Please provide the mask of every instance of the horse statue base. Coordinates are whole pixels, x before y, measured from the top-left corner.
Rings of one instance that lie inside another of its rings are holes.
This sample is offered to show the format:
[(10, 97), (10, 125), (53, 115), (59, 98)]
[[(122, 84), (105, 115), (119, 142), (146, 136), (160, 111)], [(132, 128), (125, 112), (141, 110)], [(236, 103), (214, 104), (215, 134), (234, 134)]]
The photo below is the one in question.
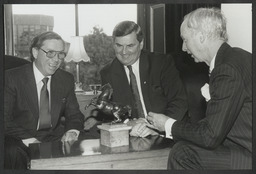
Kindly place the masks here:
[(110, 123), (104, 123), (101, 125), (96, 126), (100, 129), (100, 144), (109, 147), (129, 146), (129, 130), (133, 127), (123, 123), (114, 123), (116, 124)]

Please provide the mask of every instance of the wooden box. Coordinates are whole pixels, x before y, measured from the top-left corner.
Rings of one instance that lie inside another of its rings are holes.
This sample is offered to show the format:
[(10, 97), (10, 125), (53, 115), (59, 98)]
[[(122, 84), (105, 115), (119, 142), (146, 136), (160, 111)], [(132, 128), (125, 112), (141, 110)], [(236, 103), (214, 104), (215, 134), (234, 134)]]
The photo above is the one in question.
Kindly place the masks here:
[(114, 124), (108, 123), (106, 123), (104, 124), (96, 126), (100, 129), (100, 144), (108, 147), (114, 147), (125, 146), (129, 145), (129, 131), (132, 127), (122, 123)]

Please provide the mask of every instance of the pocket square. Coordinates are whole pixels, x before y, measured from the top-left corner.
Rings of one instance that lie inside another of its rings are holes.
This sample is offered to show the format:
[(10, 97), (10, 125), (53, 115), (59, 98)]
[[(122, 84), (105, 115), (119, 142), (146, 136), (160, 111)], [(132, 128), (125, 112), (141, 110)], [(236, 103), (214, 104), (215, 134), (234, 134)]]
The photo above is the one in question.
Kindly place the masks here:
[(209, 90), (209, 85), (210, 84), (206, 83), (205, 84), (201, 89), (201, 93), (205, 99), (207, 103), (211, 98)]

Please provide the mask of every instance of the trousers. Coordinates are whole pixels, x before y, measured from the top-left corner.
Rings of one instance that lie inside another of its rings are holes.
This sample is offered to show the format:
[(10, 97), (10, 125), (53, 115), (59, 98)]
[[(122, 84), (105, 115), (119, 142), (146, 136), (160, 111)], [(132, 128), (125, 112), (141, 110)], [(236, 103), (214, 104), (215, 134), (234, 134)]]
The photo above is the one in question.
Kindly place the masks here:
[(189, 142), (183, 141), (178, 141), (172, 148), (169, 154), (168, 163), (168, 170), (176, 169), (175, 170), (193, 169), (200, 170), (231, 170), (248, 169), (252, 169), (252, 153), (248, 151), (248, 150), (237, 145), (221, 145), (214, 149), (206, 149), (198, 146)]
[(24, 144), (23, 144), (22, 140), (11, 136), (6, 135), (4, 139), (4, 169), (23, 169), (25, 170), (30, 168), (30, 160), (31, 160), (30, 156), (30, 152), (28, 147)]

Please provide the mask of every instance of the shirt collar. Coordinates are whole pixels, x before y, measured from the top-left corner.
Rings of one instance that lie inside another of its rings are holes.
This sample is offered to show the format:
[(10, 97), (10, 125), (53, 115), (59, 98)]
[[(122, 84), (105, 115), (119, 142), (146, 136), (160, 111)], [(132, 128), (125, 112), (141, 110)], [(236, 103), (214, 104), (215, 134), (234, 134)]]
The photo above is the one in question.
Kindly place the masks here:
[(215, 55), (212, 60), (211, 60), (209, 69), (209, 73), (211, 73), (214, 68), (215, 64), (216, 55)]
[[(133, 70), (137, 70), (138, 72), (139, 68), (139, 59), (141, 58), (138, 58), (136, 62), (131, 65)], [(127, 66), (126, 67), (127, 69)]]
[(132, 65), (133, 69), (134, 69), (138, 70), (139, 68), (139, 59), (141, 58), (138, 58), (136, 62)]
[[(33, 70), (36, 82), (37, 85), (41, 80), (42, 82), (43, 77), (44, 79), (45, 77), (38, 69), (35, 64), (35, 62), (33, 62)], [(50, 81), (51, 77), (51, 76), (47, 76), (49, 79)]]

